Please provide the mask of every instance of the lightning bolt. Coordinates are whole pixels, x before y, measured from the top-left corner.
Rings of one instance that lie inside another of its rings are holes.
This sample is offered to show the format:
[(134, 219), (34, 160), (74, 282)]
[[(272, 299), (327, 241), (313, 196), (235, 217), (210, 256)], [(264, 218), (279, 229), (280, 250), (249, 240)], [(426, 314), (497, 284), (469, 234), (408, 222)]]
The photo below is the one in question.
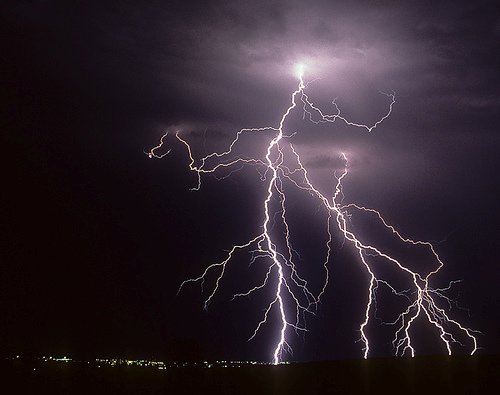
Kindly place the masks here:
[[(308, 87), (303, 78), (303, 66), (298, 66), (297, 71), (299, 83), (277, 126), (239, 129), (226, 151), (211, 153), (198, 159), (194, 157), (192, 147), (179, 130), (175, 132), (175, 138), (186, 148), (189, 159), (189, 169), (197, 175), (197, 183), (193, 190), (200, 190), (202, 183), (202, 176), (211, 174), (223, 179), (246, 166), (257, 167), (267, 191), (262, 206), (263, 218), (260, 231), (242, 243), (232, 246), (224, 260), (211, 264), (198, 276), (185, 280), (180, 286), (178, 292), (189, 283), (200, 283), (203, 288), (207, 275), (211, 272), (217, 273), (214, 284), (204, 303), (204, 309), (208, 308), (220, 286), (227, 268), (234, 256), (242, 251), (250, 252), (250, 262), (263, 261), (267, 266), (266, 274), (260, 283), (243, 292), (235, 294), (233, 298), (245, 297), (266, 287), (273, 289), (272, 297), (248, 340), (252, 340), (269, 320), (272, 313), (276, 314), (279, 328), (272, 356), (273, 364), (283, 361), (285, 352), (292, 353), (289, 339), (291, 331), (306, 332), (306, 316), (317, 314), (317, 309), (329, 283), (330, 273), (328, 265), (332, 252), (332, 228), (335, 224), (345, 242), (351, 245), (368, 276), (366, 305), (359, 328), (363, 357), (368, 358), (371, 344), (366, 330), (376, 316), (378, 287), (386, 287), (391, 293), (405, 302), (407, 306), (391, 321), (382, 321), (383, 325), (394, 328), (392, 345), (395, 355), (415, 355), (415, 347), (411, 331), (417, 318), (423, 318), (435, 328), (448, 353), (452, 354), (452, 346), (456, 343), (463, 345), (457, 337), (468, 339), (472, 356), (478, 347), (475, 334), (479, 332), (466, 327), (450, 317), (448, 312), (439, 305), (443, 302), (452, 303), (445, 293), (454, 285), (453, 281), (443, 288), (431, 288), (431, 279), (444, 265), (431, 242), (408, 239), (387, 222), (379, 211), (352, 203), (344, 204), (343, 181), (348, 175), (349, 164), (347, 156), (343, 152), (340, 157), (345, 166), (339, 175), (335, 174), (335, 188), (332, 196), (326, 196), (312, 182), (299, 154), (291, 141), (295, 133), (285, 135), (285, 124), (291, 113), (298, 108), (302, 110), (303, 117), (314, 123), (325, 123), (342, 122), (349, 127), (371, 132), (390, 116), (395, 102), (395, 93), (380, 92), (390, 100), (387, 112), (371, 126), (350, 121), (343, 116), (335, 100), (331, 101), (334, 111), (331, 115), (324, 112), (311, 101), (306, 93)], [(298, 271), (295, 262), (298, 252), (293, 248), (287, 210), (287, 195), (285, 191), (285, 183), (315, 198), (326, 213), (327, 236), (323, 286), (316, 294)], [(350, 218), (355, 212), (372, 217), (402, 244), (426, 248), (429, 256), (434, 262), (434, 268), (426, 273), (411, 269), (410, 265), (381, 248), (366, 242), (357, 236)], [(242, 135), (248, 133), (261, 134), (267, 142), (260, 158), (237, 155), (235, 151)], [(385, 265), (397, 271), (410, 280), (411, 289), (399, 290), (374, 268), (373, 259), (381, 259)], [(164, 158), (171, 150), (159, 154), (155, 153), (162, 150), (168, 132), (161, 137), (159, 144), (146, 153), (150, 158)], [(279, 226), (282, 234), (274, 229)]]

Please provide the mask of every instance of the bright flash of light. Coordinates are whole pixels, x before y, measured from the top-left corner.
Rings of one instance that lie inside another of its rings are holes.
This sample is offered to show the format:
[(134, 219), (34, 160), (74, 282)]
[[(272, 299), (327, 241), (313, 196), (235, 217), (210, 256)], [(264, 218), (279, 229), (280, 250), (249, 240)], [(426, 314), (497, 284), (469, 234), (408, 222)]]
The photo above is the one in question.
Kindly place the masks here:
[(295, 76), (300, 80), (302, 80), (303, 76), (305, 72), (305, 65), (302, 63), (297, 63), (294, 68), (295, 70)]
[[(378, 121), (371, 125), (356, 123), (345, 118), (336, 102), (332, 101), (334, 113), (328, 114), (313, 104), (306, 93), (307, 87), (303, 79), (304, 65), (299, 64), (294, 68), (299, 82), (290, 99), (290, 104), (282, 114), (277, 125), (239, 130), (227, 149), (198, 158), (194, 158), (191, 146), (180, 130), (175, 133), (175, 138), (186, 148), (189, 159), (189, 169), (197, 174), (197, 183), (193, 190), (200, 190), (203, 175), (224, 173), (226, 177), (245, 166), (255, 166), (259, 172), (266, 189), (265, 199), (261, 202), (262, 218), (260, 230), (244, 242), (232, 246), (224, 260), (211, 264), (199, 276), (184, 280), (179, 289), (190, 283), (199, 283), (203, 285), (208, 274), (216, 272), (216, 279), (204, 303), (204, 309), (208, 308), (220, 286), (227, 268), (235, 254), (246, 249), (251, 255), (251, 262), (262, 261), (268, 268), (260, 283), (234, 295), (233, 299), (247, 296), (260, 289), (271, 288), (273, 295), (249, 339), (253, 339), (274, 313), (277, 317), (279, 329), (272, 354), (272, 362), (277, 364), (283, 361), (285, 352), (291, 353), (290, 332), (306, 331), (306, 315), (315, 315), (331, 276), (328, 266), (332, 253), (332, 227), (336, 226), (346, 242), (350, 244), (368, 276), (366, 287), (366, 303), (359, 328), (363, 357), (368, 358), (370, 351), (370, 341), (366, 329), (376, 317), (377, 293), (379, 287), (385, 287), (395, 295), (402, 297), (407, 304), (394, 319), (383, 324), (394, 327), (392, 344), (395, 355), (415, 355), (415, 349), (412, 328), (417, 318), (424, 319), (436, 328), (439, 338), (450, 355), (454, 344), (461, 344), (458, 336), (469, 339), (471, 356), (477, 349), (476, 331), (466, 327), (451, 317), (441, 304), (451, 302), (445, 293), (455, 282), (443, 288), (431, 288), (431, 279), (444, 265), (431, 242), (414, 240), (405, 237), (384, 219), (379, 211), (352, 203), (344, 204), (343, 181), (348, 175), (349, 166), (347, 156), (342, 152), (341, 157), (344, 167), (341, 173), (335, 175), (336, 183), (333, 196), (325, 196), (311, 180), (309, 174), (292, 142), (294, 134), (287, 134), (285, 130), (287, 119), (293, 111), (300, 110), (307, 119), (314, 123), (326, 123), (341, 122), (350, 127), (371, 132), (390, 116), (395, 100), (395, 93), (382, 93), (389, 101), (388, 110)], [(324, 282), (320, 290), (315, 292), (298, 272), (295, 261), (298, 254), (292, 246), (287, 207), (287, 195), (284, 188), (285, 184), (314, 197), (324, 210), (328, 237), (325, 247)], [(411, 269), (410, 265), (392, 255), (382, 247), (362, 241), (351, 225), (350, 218), (354, 212), (373, 217), (401, 243), (427, 248), (430, 259), (434, 260), (433, 269), (426, 272)], [(261, 134), (264, 140), (261, 157), (238, 156), (234, 151), (240, 142), (240, 137), (247, 133)], [(372, 261), (376, 258), (382, 260), (410, 282), (412, 289), (399, 290), (377, 271)], [(167, 133), (162, 136), (159, 144), (146, 153), (151, 158), (161, 158), (170, 153), (156, 154), (163, 146)], [(272, 228), (277, 222), (282, 226), (283, 236), (277, 235)], [(290, 314), (291, 305), (296, 314)]]

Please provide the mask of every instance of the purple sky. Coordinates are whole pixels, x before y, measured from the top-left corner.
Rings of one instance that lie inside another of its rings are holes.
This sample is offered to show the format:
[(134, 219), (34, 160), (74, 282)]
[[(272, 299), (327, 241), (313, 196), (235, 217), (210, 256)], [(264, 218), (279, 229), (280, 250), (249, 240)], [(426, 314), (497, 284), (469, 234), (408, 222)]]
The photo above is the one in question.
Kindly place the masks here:
[[(208, 313), (202, 311), (198, 287), (174, 297), (180, 282), (215, 260), (239, 237), (249, 236), (260, 213), (257, 200), (263, 193), (256, 171), (245, 171), (228, 181), (207, 180), (206, 187), (196, 194), (188, 190), (197, 180), (188, 171), (184, 147), (170, 139), (171, 154), (162, 161), (150, 161), (142, 151), (155, 145), (165, 130), (181, 130), (202, 148), (222, 148), (240, 127), (276, 126), (297, 83), (293, 65), (304, 63), (306, 80), (319, 79), (307, 90), (313, 102), (329, 111), (334, 97), (345, 115), (356, 122), (373, 123), (387, 110), (388, 99), (378, 91), (396, 91), (396, 103), (391, 117), (370, 134), (338, 124), (318, 126), (302, 121), (298, 112), (286, 128), (298, 132), (293, 141), (323, 189), (331, 188), (331, 171), (341, 151), (348, 152), (352, 171), (345, 183), (347, 200), (378, 208), (409, 237), (440, 241), (438, 248), (448, 266), (439, 280), (464, 279), (456, 294), (460, 305), (471, 310), (456, 312), (467, 324), (484, 332), (479, 341), (487, 352), (499, 352), (499, 297), (494, 293), (500, 279), (496, 255), (499, 224), (498, 208), (499, 122), (500, 16), (494, 1), (356, 1), (212, 1), (204, 3), (180, 1), (137, 3), (130, 1), (107, 2), (15, 1), (2, 6), (0, 25), (3, 33), (1, 73), (4, 101), (1, 118), (7, 163), (2, 198), (5, 211), (0, 302), (0, 352), (24, 352), (168, 354), (173, 344), (198, 342), (208, 358), (267, 358), (266, 332), (253, 344), (244, 343), (254, 323), (246, 324), (247, 313), (259, 314), (258, 300), (230, 305), (224, 292)], [(359, 313), (355, 303), (338, 298), (326, 304), (305, 340), (297, 340), (297, 359), (358, 357), (358, 345), (351, 345)], [(347, 266), (339, 268), (337, 286), (342, 291), (363, 282)], [(248, 150), (258, 150), (262, 142), (257, 137), (248, 142)]]

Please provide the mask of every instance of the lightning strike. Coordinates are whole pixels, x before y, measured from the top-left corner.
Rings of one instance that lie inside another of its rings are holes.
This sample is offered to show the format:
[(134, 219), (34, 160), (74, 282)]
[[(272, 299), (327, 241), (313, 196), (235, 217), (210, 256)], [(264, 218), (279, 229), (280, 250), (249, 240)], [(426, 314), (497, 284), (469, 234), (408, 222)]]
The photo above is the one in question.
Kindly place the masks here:
[[(393, 295), (406, 303), (406, 307), (391, 321), (381, 321), (385, 327), (394, 327), (392, 345), (395, 356), (415, 355), (416, 350), (411, 332), (417, 319), (424, 319), (435, 329), (447, 353), (451, 355), (453, 346), (457, 344), (464, 346), (456, 337), (467, 339), (471, 356), (478, 348), (476, 334), (480, 332), (466, 327), (449, 316), (448, 312), (440, 305), (444, 303), (451, 307), (452, 300), (444, 294), (457, 282), (452, 280), (445, 288), (431, 288), (432, 277), (438, 273), (444, 264), (431, 242), (409, 239), (387, 222), (379, 211), (352, 203), (344, 204), (343, 180), (348, 176), (349, 165), (347, 155), (342, 153), (340, 157), (344, 164), (343, 170), (339, 175), (335, 174), (335, 188), (332, 196), (326, 196), (311, 180), (298, 152), (292, 143), (294, 133), (285, 134), (286, 122), (291, 113), (299, 108), (303, 113), (303, 117), (316, 124), (340, 122), (349, 127), (371, 132), (390, 116), (396, 101), (394, 92), (390, 93), (381, 92), (389, 101), (388, 110), (373, 125), (367, 125), (351, 121), (343, 116), (335, 100), (331, 101), (334, 111), (331, 115), (317, 107), (309, 98), (306, 92), (308, 87), (303, 78), (305, 66), (301, 64), (294, 69), (299, 83), (277, 125), (239, 130), (226, 150), (212, 153), (197, 159), (193, 155), (192, 147), (179, 129), (174, 136), (186, 148), (189, 159), (189, 169), (197, 175), (197, 183), (193, 190), (200, 190), (203, 175), (214, 175), (224, 179), (245, 166), (255, 166), (265, 184), (265, 198), (261, 205), (263, 219), (259, 231), (246, 241), (232, 246), (224, 260), (211, 264), (198, 276), (185, 280), (180, 286), (178, 292), (189, 283), (200, 283), (203, 288), (208, 273), (217, 272), (216, 279), (203, 307), (207, 310), (222, 283), (227, 267), (236, 253), (247, 250), (251, 255), (250, 263), (264, 261), (267, 266), (266, 274), (260, 283), (240, 293), (234, 294), (233, 299), (244, 297), (264, 288), (273, 288), (273, 296), (248, 340), (252, 340), (270, 319), (271, 313), (276, 315), (279, 329), (272, 354), (272, 363), (277, 364), (283, 361), (285, 352), (291, 353), (290, 332), (306, 332), (306, 315), (316, 315), (317, 309), (327, 288), (331, 274), (328, 265), (331, 259), (333, 234), (331, 229), (335, 225), (343, 238), (343, 242), (350, 245), (368, 276), (366, 287), (366, 303), (359, 326), (359, 331), (363, 357), (368, 358), (371, 349), (367, 329), (377, 317), (377, 293), (381, 287), (386, 287)], [(312, 290), (306, 279), (299, 275), (295, 262), (298, 252), (292, 247), (287, 207), (287, 195), (284, 187), (285, 183), (315, 198), (325, 212), (327, 235), (323, 285), (319, 291)], [(350, 219), (354, 213), (372, 217), (389, 233), (404, 245), (421, 247), (427, 249), (429, 258), (433, 260), (435, 266), (426, 272), (414, 270), (408, 263), (393, 256), (383, 248), (364, 241), (356, 233)], [(242, 135), (247, 133), (261, 134), (268, 142), (264, 144), (261, 157), (242, 157), (234, 153)], [(393, 269), (410, 282), (412, 288), (400, 290), (381, 275), (373, 263), (374, 259), (382, 260), (385, 266)], [(161, 137), (159, 144), (146, 153), (150, 158), (160, 159), (169, 154), (170, 149), (162, 154), (157, 154), (163, 147), (168, 132)], [(278, 222), (283, 230), (283, 236), (273, 232), (273, 227)]]

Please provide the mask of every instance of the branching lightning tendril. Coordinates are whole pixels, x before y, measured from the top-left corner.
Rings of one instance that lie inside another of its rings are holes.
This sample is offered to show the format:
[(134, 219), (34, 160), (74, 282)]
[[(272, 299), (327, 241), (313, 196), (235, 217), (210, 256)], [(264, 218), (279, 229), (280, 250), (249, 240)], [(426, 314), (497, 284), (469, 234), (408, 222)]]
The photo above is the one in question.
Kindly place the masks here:
[[(269, 126), (265, 127), (240, 129), (226, 151), (211, 153), (198, 159), (193, 156), (192, 147), (179, 130), (175, 134), (176, 139), (186, 147), (190, 162), (189, 169), (197, 174), (197, 184), (192, 190), (200, 190), (203, 175), (226, 171), (229, 175), (243, 166), (257, 166), (266, 187), (266, 194), (262, 205), (263, 219), (260, 231), (245, 242), (232, 247), (224, 260), (209, 265), (199, 276), (185, 280), (180, 286), (179, 291), (189, 283), (204, 283), (209, 272), (217, 272), (215, 282), (204, 304), (206, 310), (217, 293), (227, 267), (236, 252), (247, 249), (252, 255), (251, 261), (264, 260), (269, 266), (261, 283), (245, 291), (234, 295), (233, 299), (249, 295), (258, 290), (268, 287), (273, 289), (273, 296), (249, 339), (253, 339), (267, 322), (273, 309), (278, 313), (279, 331), (272, 357), (273, 363), (277, 364), (282, 361), (284, 352), (291, 352), (289, 341), (289, 331), (307, 331), (305, 318), (308, 313), (314, 315), (328, 284), (331, 275), (328, 266), (332, 251), (332, 226), (335, 224), (346, 242), (350, 244), (368, 275), (366, 306), (359, 329), (364, 359), (370, 354), (370, 343), (367, 333), (367, 326), (376, 317), (377, 293), (379, 287), (386, 287), (391, 292), (405, 301), (407, 307), (392, 321), (382, 323), (395, 327), (392, 344), (395, 355), (416, 355), (413, 338), (410, 332), (416, 319), (422, 317), (435, 327), (449, 355), (459, 333), (470, 341), (471, 355), (478, 349), (475, 332), (450, 317), (448, 312), (440, 306), (440, 301), (451, 305), (451, 300), (444, 294), (455, 282), (443, 288), (431, 288), (431, 279), (443, 266), (443, 262), (430, 242), (409, 239), (404, 236), (384, 219), (379, 211), (352, 203), (343, 204), (342, 180), (348, 175), (348, 159), (345, 153), (340, 154), (345, 166), (337, 176), (333, 196), (327, 197), (312, 183), (307, 170), (291, 140), (292, 135), (284, 134), (285, 124), (292, 111), (301, 107), (305, 118), (314, 123), (332, 123), (338, 120), (348, 126), (370, 132), (381, 124), (391, 114), (395, 100), (395, 93), (382, 93), (390, 100), (387, 112), (371, 126), (352, 122), (344, 117), (335, 100), (332, 102), (335, 113), (329, 115), (313, 104), (306, 93), (307, 86), (304, 82), (302, 68), (299, 68), (299, 83), (297, 89), (292, 93), (290, 105), (282, 115), (277, 127)], [(293, 258), (299, 254), (292, 247), (287, 219), (287, 203), (284, 182), (313, 196), (325, 210), (328, 239), (326, 243), (326, 256), (324, 262), (324, 283), (320, 291), (315, 294), (310, 288), (307, 281), (299, 275)], [(350, 215), (355, 212), (373, 216), (389, 232), (402, 243), (427, 248), (431, 258), (435, 261), (435, 268), (424, 274), (413, 270), (400, 259), (396, 258), (382, 248), (367, 243), (359, 238), (350, 225)], [(261, 158), (234, 156), (233, 151), (244, 133), (272, 133), (273, 137), (265, 148)], [(374, 257), (383, 260), (409, 279), (413, 289), (399, 290), (377, 273), (370, 261)], [(170, 150), (161, 154), (155, 153), (162, 149), (167, 132), (162, 137), (159, 144), (146, 153), (151, 158), (163, 158)], [(284, 238), (281, 242), (271, 230), (277, 220), (283, 228)], [(291, 304), (296, 312), (291, 317), (286, 306)], [(279, 209), (273, 211), (273, 202), (278, 202)]]

